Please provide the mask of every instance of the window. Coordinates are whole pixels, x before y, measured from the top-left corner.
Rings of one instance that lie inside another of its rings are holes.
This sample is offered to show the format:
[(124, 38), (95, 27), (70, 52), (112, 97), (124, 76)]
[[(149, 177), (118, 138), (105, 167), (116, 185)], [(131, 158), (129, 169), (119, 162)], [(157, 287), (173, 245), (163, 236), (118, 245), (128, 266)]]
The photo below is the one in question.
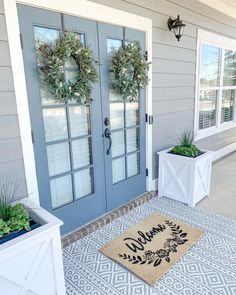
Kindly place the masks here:
[(197, 85), (196, 110), (196, 124), (197, 138), (205, 137), (236, 126), (235, 122), (236, 116), (235, 110), (236, 98), (236, 41), (217, 35), (199, 30), (198, 65)]

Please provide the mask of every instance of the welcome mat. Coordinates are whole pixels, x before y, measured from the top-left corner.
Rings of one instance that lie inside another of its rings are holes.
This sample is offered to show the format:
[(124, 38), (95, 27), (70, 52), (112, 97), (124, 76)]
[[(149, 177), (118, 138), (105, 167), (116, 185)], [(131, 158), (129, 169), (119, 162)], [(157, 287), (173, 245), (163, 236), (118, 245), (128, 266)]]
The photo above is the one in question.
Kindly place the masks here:
[(157, 280), (168, 271), (175, 262), (181, 258), (192, 245), (198, 241), (203, 234), (203, 231), (184, 223), (169, 217), (157, 214), (153, 214), (148, 217), (105, 245), (99, 250), (105, 255), (121, 264), (134, 273), (150, 285), (154, 285)]

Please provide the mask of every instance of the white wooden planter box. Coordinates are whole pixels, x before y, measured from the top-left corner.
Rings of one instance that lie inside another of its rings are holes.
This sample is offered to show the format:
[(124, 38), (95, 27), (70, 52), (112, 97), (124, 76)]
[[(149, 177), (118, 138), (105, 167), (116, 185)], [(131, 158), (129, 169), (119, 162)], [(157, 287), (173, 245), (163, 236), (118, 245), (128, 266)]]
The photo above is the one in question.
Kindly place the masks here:
[(164, 150), (158, 153), (159, 157), (159, 165), (158, 188), (158, 195), (167, 197), (187, 204), (191, 206), (195, 206), (195, 204), (210, 193), (211, 172), (213, 151), (201, 150), (205, 153), (195, 158), (192, 158), (173, 154), (169, 153), (171, 149)]
[(65, 295), (65, 289), (62, 256), (60, 233), (59, 229), (62, 224), (61, 221), (40, 207), (34, 204), (29, 199), (25, 199), (22, 201), (29, 209), (30, 215), (34, 220), (43, 225), (38, 228), (24, 234), (12, 240), (0, 245), (0, 295)]

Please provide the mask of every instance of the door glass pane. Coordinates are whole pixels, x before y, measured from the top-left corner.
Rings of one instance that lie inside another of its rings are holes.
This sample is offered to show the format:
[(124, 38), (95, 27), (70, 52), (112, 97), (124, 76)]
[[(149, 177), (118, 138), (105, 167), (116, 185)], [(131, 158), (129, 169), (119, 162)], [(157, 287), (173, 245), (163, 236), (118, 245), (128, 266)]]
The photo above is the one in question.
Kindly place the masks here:
[(79, 70), (78, 66), (75, 61), (71, 56), (66, 62), (65, 65), (65, 80), (67, 81), (71, 81), (69, 82), (74, 83), (76, 80), (76, 78), (78, 74)]
[(223, 82), (224, 86), (236, 86), (236, 51), (229, 50), (225, 50), (224, 59), (224, 73)]
[(51, 192), (52, 206), (54, 209), (61, 206), (71, 202), (73, 201), (72, 185), (71, 180), (71, 175), (67, 175), (62, 177), (61, 177), (51, 180), (50, 183)]
[(127, 127), (132, 126), (139, 124), (139, 103), (137, 102), (128, 103), (127, 101), (126, 106), (126, 125)]
[(215, 86), (219, 86), (220, 80), (220, 70), (221, 64), (220, 66), (221, 54), (221, 48), (220, 48), (206, 44), (202, 44), (201, 49), (200, 73), (200, 81), (201, 87), (205, 86), (206, 87)]
[(135, 154), (128, 155), (127, 158), (127, 177), (130, 177), (138, 174), (139, 172), (139, 153), (133, 153)]
[(134, 128), (130, 128), (132, 129), (127, 129), (126, 132), (126, 141), (127, 147), (126, 145), (127, 151), (127, 153), (137, 150), (139, 145), (139, 134), (138, 129)]
[(107, 39), (107, 50), (108, 54), (113, 53), (111, 52), (117, 51), (121, 46), (122, 48), (122, 40), (116, 39), (109, 39), (111, 38)]
[(235, 100), (235, 96), (236, 90), (234, 89), (230, 90), (223, 90), (222, 97), (222, 101), (221, 118), (221, 123), (222, 123), (234, 120), (233, 119), (234, 108)]
[(199, 115), (199, 129), (209, 128), (210, 127), (215, 126), (216, 122), (216, 113), (217, 95), (218, 91), (212, 90), (214, 91), (200, 91), (200, 96)]
[(112, 131), (114, 129), (123, 128), (124, 126), (124, 103), (111, 103), (110, 106), (110, 121)]
[(84, 138), (78, 140), (72, 141), (72, 145), (73, 163), (73, 168), (76, 169), (84, 167), (90, 165), (90, 138)]
[[(55, 29), (42, 27), (36, 26), (34, 26), (34, 34), (36, 49), (37, 64), (39, 68), (41, 66), (41, 62), (39, 58), (38, 50), (39, 46), (43, 43), (51, 43), (58, 39), (60, 34), (60, 31)], [(53, 95), (51, 92), (50, 88), (46, 82), (44, 81), (42, 76), (40, 72), (39, 73), (40, 85), (40, 89), (42, 105), (48, 105), (57, 103), (53, 97)]]
[(126, 178), (125, 167), (125, 158), (123, 157), (121, 158), (120, 158), (112, 160), (112, 164), (113, 180), (113, 184), (114, 184), (123, 180)]
[[(75, 187), (75, 191), (76, 199), (86, 196), (92, 193), (93, 189), (92, 184), (92, 169), (86, 169), (75, 173), (74, 176)], [(104, 185), (103, 183), (102, 185)]]
[(66, 114), (65, 108), (51, 108), (49, 109), (43, 109), (44, 126), (45, 132), (45, 136), (46, 142), (48, 142), (65, 139), (68, 137)]
[(116, 157), (121, 155), (125, 153), (125, 144), (124, 135), (124, 131), (120, 131), (112, 133), (112, 157)]
[(67, 142), (64, 143), (48, 145), (47, 148), (48, 165), (49, 171), (49, 175), (50, 177), (56, 175), (70, 171), (71, 167), (70, 163), (69, 146)]
[(89, 106), (81, 105), (83, 106), (70, 106), (69, 109), (70, 125), (71, 137), (75, 137), (87, 135), (90, 133), (90, 111)]
[[(107, 47), (108, 57), (116, 51), (121, 47), (122, 47), (122, 40), (112, 39), (107, 39)], [(109, 97), (110, 101), (113, 101), (122, 100), (122, 97), (114, 91), (113, 91), (111, 87), (110, 86), (109, 93)]]

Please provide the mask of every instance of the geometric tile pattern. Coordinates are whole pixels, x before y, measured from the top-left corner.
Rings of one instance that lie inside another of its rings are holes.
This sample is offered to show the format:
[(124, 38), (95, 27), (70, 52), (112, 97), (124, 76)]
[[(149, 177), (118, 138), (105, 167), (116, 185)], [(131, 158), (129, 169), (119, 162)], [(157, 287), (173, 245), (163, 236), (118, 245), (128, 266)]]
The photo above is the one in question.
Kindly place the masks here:
[[(125, 215), (115, 220), (89, 235), (71, 244), (63, 249), (64, 265), (67, 295), (169, 295), (236, 295), (236, 221), (195, 207), (193, 208), (179, 202), (162, 197), (157, 197), (136, 208)], [(204, 230), (204, 235), (159, 281), (152, 287), (118, 264), (100, 253), (98, 249), (130, 227), (152, 214), (157, 212), (167, 215)]]

